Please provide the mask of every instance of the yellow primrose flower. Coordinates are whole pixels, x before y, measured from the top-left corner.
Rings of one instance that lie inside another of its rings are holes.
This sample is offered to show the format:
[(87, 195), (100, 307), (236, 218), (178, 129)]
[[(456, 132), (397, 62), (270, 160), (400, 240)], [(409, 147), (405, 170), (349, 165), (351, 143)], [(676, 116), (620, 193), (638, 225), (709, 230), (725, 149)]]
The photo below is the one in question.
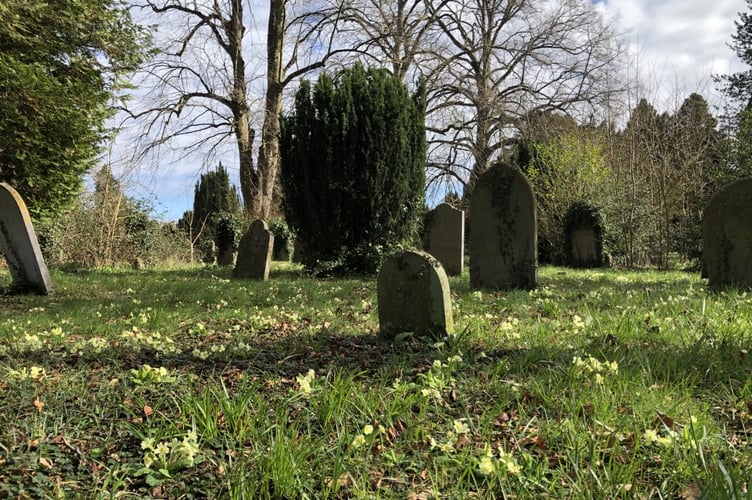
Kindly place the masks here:
[(465, 434), (470, 432), (470, 428), (469, 427), (463, 420), (464, 419), (458, 419), (454, 420), (453, 425), (454, 431), (458, 434)]
[(366, 440), (365, 441), (365, 436), (361, 434), (358, 434), (353, 440), (351, 444), (353, 448), (359, 448), (365, 444)]
[(644, 432), (643, 437), (643, 439), (649, 442), (654, 442), (658, 441), (658, 435), (656, 431), (652, 429), (648, 429)]
[(487, 476), (495, 472), (496, 468), (495, 464), (492, 458), (486, 455), (484, 455), (479, 461), (479, 469), (482, 474)]
[(366, 424), (363, 429), (363, 434), (365, 435), (369, 435), (373, 433), (374, 432), (374, 428), (373, 425), (369, 424)]
[(164, 458), (165, 457), (169, 454), (169, 446), (166, 442), (161, 442), (154, 448), (154, 452)]

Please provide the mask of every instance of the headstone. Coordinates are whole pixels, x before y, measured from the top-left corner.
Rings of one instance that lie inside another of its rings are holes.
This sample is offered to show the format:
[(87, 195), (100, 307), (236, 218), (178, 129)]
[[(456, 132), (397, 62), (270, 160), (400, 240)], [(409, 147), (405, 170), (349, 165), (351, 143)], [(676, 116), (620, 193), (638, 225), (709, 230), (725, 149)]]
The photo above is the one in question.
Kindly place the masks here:
[(402, 332), (413, 332), (420, 335), (430, 335), (440, 337), (453, 332), (453, 324), (449, 286), (446, 274), (439, 261), (426, 252), (415, 250), (408, 250), (387, 258), (379, 273), (377, 282), (378, 311), (380, 331), (383, 336), (391, 338)]
[(275, 237), (273, 249), (273, 260), (277, 261), (290, 262), (291, 256), (289, 248), (290, 244), (287, 239), (282, 239)]
[(476, 184), (471, 198), (469, 247), (470, 259), (470, 283), (472, 288), (513, 289), (534, 289), (537, 285), (537, 241), (536, 202), (530, 183), (520, 171), (508, 165), (497, 164), (481, 175)]
[(571, 259), (568, 264), (577, 267), (599, 267), (599, 262), (596, 244), (597, 244), (595, 229), (589, 225), (585, 225), (573, 230), (571, 234), (571, 243), (570, 251)]
[(566, 264), (573, 267), (587, 268), (602, 267), (604, 262), (602, 237), (603, 231), (602, 220), (599, 211), (594, 205), (584, 202), (575, 202), (568, 210), (564, 218), (565, 248)]
[(236, 263), (233, 275), (236, 278), (245, 279), (264, 280), (268, 279), (273, 247), (274, 236), (269, 230), (266, 222), (261, 220), (255, 220), (242, 238), (240, 242)]
[(425, 222), (426, 244), (425, 250), (440, 261), (448, 276), (461, 275), (464, 262), (464, 211), (456, 209), (446, 203), (442, 203), (426, 214)]
[(222, 267), (232, 266), (235, 261), (235, 254), (234, 250), (231, 245), (224, 247), (220, 247), (217, 253), (217, 264)]
[(703, 229), (703, 266), (711, 289), (718, 290), (728, 287), (747, 288), (752, 287), (752, 178), (744, 178), (727, 185), (714, 195), (704, 212)]
[(304, 255), (305, 249), (301, 238), (296, 238), (294, 241), (293, 247), (292, 262), (300, 264), (304, 262)]
[(23, 200), (13, 187), (5, 183), (0, 183), (0, 243), (8, 264), (12, 279), (12, 290), (19, 292), (30, 292), (42, 294), (48, 294), (52, 292), (51, 279), (39, 247), (28, 210)]

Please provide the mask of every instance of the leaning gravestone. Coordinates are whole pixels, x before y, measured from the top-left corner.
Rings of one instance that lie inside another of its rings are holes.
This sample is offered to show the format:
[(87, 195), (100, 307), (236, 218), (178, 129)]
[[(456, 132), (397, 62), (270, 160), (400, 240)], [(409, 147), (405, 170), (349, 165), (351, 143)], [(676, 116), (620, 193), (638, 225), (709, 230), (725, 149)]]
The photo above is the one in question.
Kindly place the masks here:
[(448, 281), (440, 262), (424, 251), (408, 250), (387, 258), (379, 273), (377, 281), (378, 313), (381, 334), (389, 339), (402, 332), (413, 332), (420, 335), (430, 335), (440, 337), (453, 332), (453, 323)]
[(42, 294), (48, 294), (52, 292), (51, 279), (39, 247), (28, 210), (23, 200), (15, 189), (6, 183), (0, 183), (0, 243), (8, 264), (12, 279), (12, 290), (19, 292), (30, 292)]
[(456, 275), (461, 275), (464, 261), (464, 211), (456, 209), (446, 203), (441, 203), (434, 209), (428, 212), (425, 219), (426, 251), (440, 261), (446, 273), (451, 276)]
[(264, 280), (268, 279), (272, 255), (274, 235), (269, 231), (267, 223), (261, 220), (255, 220), (240, 241), (236, 263), (233, 275), (236, 278), (245, 279)]
[(711, 289), (718, 290), (728, 287), (752, 288), (752, 178), (745, 178), (734, 182), (724, 187), (714, 195), (705, 210), (703, 224), (703, 266)]
[(469, 251), (470, 255), (470, 283), (472, 288), (515, 289), (534, 289), (537, 285), (537, 243), (536, 202), (530, 183), (520, 171), (508, 165), (497, 164), (481, 175), (476, 184), (471, 198)]

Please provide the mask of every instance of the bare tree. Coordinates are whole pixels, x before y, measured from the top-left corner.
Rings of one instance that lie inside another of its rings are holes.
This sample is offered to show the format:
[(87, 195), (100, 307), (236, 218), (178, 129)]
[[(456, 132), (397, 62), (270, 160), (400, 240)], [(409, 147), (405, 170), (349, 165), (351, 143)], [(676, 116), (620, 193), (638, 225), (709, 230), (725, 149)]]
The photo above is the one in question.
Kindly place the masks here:
[(450, 175), (463, 184), (468, 195), (475, 180), (512, 142), (524, 118), (532, 112), (557, 110), (561, 112), (589, 116), (610, 91), (603, 78), (619, 55), (613, 31), (588, 0), (453, 0), (449, 1), (425, 0), (428, 12), (436, 19), (442, 42), (435, 44), (436, 67), (429, 81), (429, 129), (432, 133), (429, 164), (436, 169), (429, 181)]
[[(396, 78), (404, 82), (418, 66), (422, 66), (430, 61), (430, 38), (438, 35), (431, 31), (435, 20), (424, 0), (349, 0), (344, 17), (345, 22), (341, 28), (342, 35), (353, 47), (355, 51), (365, 57), (368, 62), (374, 62), (381, 66), (389, 67)], [(437, 0), (434, 11), (449, 0)]]
[[(145, 121), (145, 152), (170, 143), (188, 153), (201, 150), (214, 155), (230, 140), (237, 150), (241, 192), (246, 213), (256, 217), (266, 218), (271, 213), (279, 162), (278, 155), (279, 118), (284, 88), (297, 77), (323, 66), (333, 52), (334, 33), (340, 7), (337, 0), (308, 1), (270, 0), (266, 48), (256, 48), (248, 38), (253, 16), (251, 3), (246, 0), (146, 0), (138, 5), (158, 15), (166, 44), (146, 69), (143, 86), (149, 89), (148, 106), (138, 109), (130, 107), (131, 116)], [(265, 74), (258, 66), (249, 71), (251, 63), (261, 61), (266, 57), (266, 82), (253, 87), (253, 81)], [(263, 116), (257, 166), (254, 162), (254, 139), (260, 116)]]

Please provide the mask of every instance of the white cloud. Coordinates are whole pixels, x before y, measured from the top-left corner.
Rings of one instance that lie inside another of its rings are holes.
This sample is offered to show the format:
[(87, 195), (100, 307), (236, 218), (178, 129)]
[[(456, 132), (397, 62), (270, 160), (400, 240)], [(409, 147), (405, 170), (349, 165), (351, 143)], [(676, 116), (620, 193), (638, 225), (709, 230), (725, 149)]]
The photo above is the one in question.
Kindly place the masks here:
[(693, 92), (699, 92), (712, 102), (719, 103), (720, 99), (712, 81), (712, 74), (726, 74), (743, 68), (728, 44), (735, 29), (734, 21), (738, 20), (738, 13), (747, 10), (746, 0), (684, 0), (673, 2), (657, 0), (606, 0), (596, 5), (607, 16), (613, 19), (620, 30), (624, 33), (637, 62), (637, 70), (645, 87), (645, 96), (660, 108), (670, 108)]

